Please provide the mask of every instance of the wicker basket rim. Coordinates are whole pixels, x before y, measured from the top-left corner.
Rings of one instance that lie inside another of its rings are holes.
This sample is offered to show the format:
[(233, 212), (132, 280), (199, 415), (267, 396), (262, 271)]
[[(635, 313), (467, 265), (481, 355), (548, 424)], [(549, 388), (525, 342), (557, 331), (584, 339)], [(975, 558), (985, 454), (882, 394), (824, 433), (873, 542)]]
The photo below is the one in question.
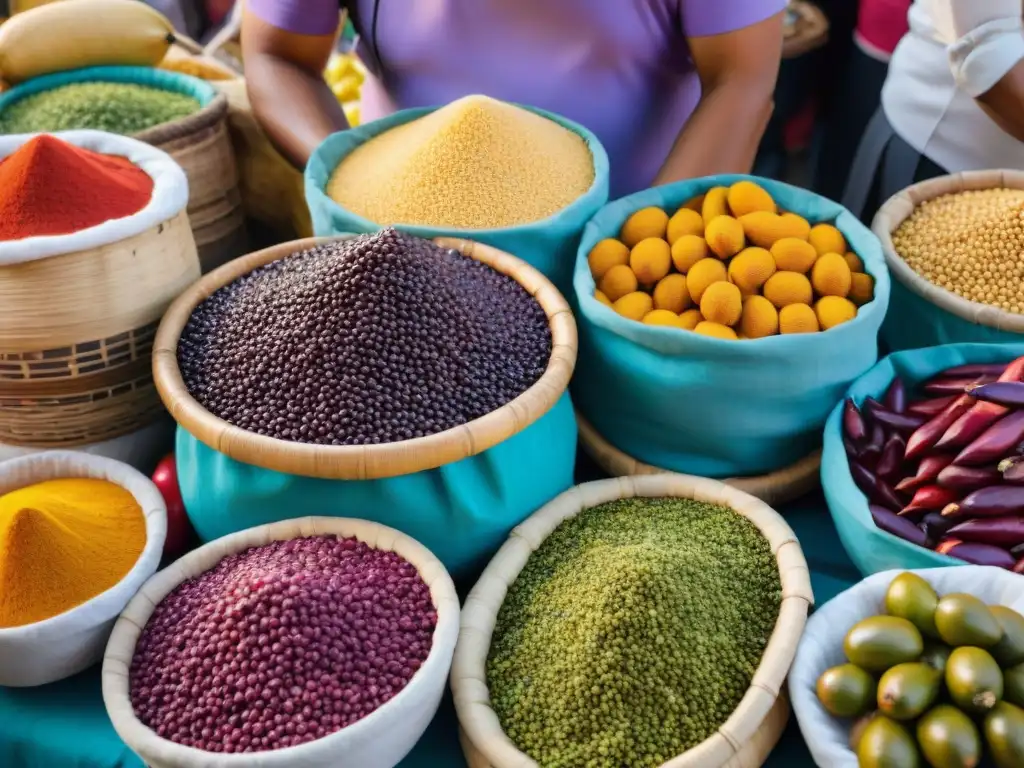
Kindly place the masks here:
[(135, 134), (134, 138), (156, 146), (184, 138), (213, 127), (220, 121), (225, 120), (229, 107), (227, 96), (222, 91), (218, 90), (212, 100), (196, 112), (173, 121), (157, 125)]
[(154, 380), (164, 403), (181, 427), (214, 450), (245, 463), (280, 472), (329, 479), (380, 479), (432, 469), (481, 453), (525, 429), (554, 407), (568, 386), (575, 365), (577, 349), (577, 328), (567, 301), (540, 272), (518, 258), (487, 245), (459, 239), (438, 238), (434, 241), (443, 247), (456, 249), (517, 280), (537, 301), (548, 316), (553, 348), (545, 372), (532, 386), (506, 405), (466, 424), (431, 435), (388, 444), (353, 446), (326, 446), (280, 440), (247, 432), (217, 417), (198, 403), (188, 392), (177, 363), (177, 342), (194, 308), (220, 288), (256, 268), (318, 245), (353, 238), (354, 234), (327, 238), (311, 238), (287, 242), (235, 259), (205, 275), (182, 294), (164, 314), (153, 345)]
[(716, 733), (697, 746), (667, 761), (661, 768), (718, 768), (735, 756), (756, 731), (782, 691), (813, 599), (808, 566), (793, 530), (775, 510), (757, 498), (715, 480), (677, 474), (618, 477), (579, 485), (555, 498), (514, 529), (467, 597), (463, 611), (460, 638), (452, 668), (452, 687), (459, 724), (475, 747), (497, 768), (536, 768), (537, 764), (519, 750), (504, 733), (490, 703), (486, 680), (486, 661), (497, 616), (508, 589), (519, 574), (530, 556), (560, 523), (596, 505), (621, 498), (646, 497), (690, 498), (726, 505), (755, 524), (771, 545), (779, 570), (783, 597), (776, 625), (750, 685), (739, 705)]

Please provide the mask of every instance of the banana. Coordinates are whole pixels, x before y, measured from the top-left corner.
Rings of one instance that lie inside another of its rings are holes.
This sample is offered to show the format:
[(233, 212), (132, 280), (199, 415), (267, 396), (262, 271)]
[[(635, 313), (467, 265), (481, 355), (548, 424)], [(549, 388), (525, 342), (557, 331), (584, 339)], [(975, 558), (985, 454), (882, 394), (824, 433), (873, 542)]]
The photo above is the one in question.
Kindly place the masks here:
[(34, 8), (14, 16), (0, 27), (0, 78), (13, 84), (48, 73), (101, 65), (155, 66), (162, 60), (174, 39), (173, 26), (167, 18), (139, 0), (63, 0)]

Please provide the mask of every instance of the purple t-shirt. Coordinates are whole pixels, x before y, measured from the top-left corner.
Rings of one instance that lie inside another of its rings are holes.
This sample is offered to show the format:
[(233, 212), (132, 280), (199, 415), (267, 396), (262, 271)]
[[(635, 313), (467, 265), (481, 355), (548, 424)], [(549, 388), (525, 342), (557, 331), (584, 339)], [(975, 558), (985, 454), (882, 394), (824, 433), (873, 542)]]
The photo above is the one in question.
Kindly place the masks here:
[[(749, 26), (782, 11), (787, 0), (379, 0), (377, 42), (386, 77), (387, 91), (377, 78), (368, 78), (362, 94), (362, 117), (365, 122), (404, 108), (441, 105), (474, 93), (554, 111), (587, 127), (599, 137), (611, 158), (611, 193), (614, 198), (649, 186), (699, 99), (700, 85), (690, 58), (686, 38), (721, 34)], [(338, 27), (338, 0), (249, 0), (248, 9), (272, 25), (301, 34), (330, 34)], [(362, 60), (372, 63), (366, 45), (375, 0), (359, 0), (358, 16), (364, 28)]]

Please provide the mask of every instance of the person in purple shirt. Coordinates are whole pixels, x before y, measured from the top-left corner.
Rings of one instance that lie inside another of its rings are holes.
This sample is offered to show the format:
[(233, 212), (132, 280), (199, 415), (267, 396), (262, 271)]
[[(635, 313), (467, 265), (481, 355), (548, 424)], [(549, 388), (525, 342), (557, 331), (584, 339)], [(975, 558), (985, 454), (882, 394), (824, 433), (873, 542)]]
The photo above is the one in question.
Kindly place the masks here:
[(772, 108), (772, 96), (781, 56), (784, 0), (349, 0), (339, 5), (337, 0), (246, 0), (241, 38), (249, 92), (255, 114), (277, 147), (300, 168), (323, 138), (347, 127), (344, 114), (321, 75), (335, 43), (343, 9), (350, 12), (361, 39), (360, 56), (373, 73), (363, 88), (362, 118), (368, 122), (398, 109), (445, 104), (473, 93), (556, 112), (587, 127), (599, 137), (611, 158), (611, 193), (614, 198), (658, 184), (716, 173), (748, 172)]

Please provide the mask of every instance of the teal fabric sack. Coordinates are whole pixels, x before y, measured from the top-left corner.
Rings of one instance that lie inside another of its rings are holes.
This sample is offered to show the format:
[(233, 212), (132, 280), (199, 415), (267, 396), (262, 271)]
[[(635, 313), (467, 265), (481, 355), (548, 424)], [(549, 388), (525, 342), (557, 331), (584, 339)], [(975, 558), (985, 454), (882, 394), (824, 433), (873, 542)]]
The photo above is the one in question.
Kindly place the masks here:
[[(527, 107), (522, 107), (547, 118), (580, 135), (586, 142), (593, 156), (595, 177), (591, 188), (573, 203), (547, 219), (515, 227), (489, 230), (448, 229), (397, 224), (402, 230), (423, 238), (450, 236), (481, 242), (516, 256), (535, 267), (551, 280), (562, 293), (567, 295), (571, 285), (572, 265), (581, 233), (586, 223), (608, 200), (609, 180), (609, 160), (598, 138), (585, 128), (555, 114)], [(435, 107), (406, 110), (328, 137), (314, 152), (307, 165), (305, 173), (306, 196), (316, 236), (332, 236), (345, 233), (368, 233), (378, 231), (381, 226), (345, 209), (328, 197), (325, 190), (333, 171), (348, 154), (367, 141), (393, 128), (431, 113)]]
[[(745, 176), (728, 175), (681, 182), (648, 190), (609, 204), (587, 224), (576, 261), (573, 298), (579, 327), (580, 351), (573, 386), (574, 400), (583, 415), (607, 441), (631, 457), (663, 469), (711, 477), (759, 475), (789, 465), (818, 448), (825, 419), (848, 385), (877, 361), (877, 336), (889, 299), (889, 279), (878, 239), (842, 206), (807, 191), (777, 182)], [(673, 212), (689, 199), (714, 186), (723, 186), (750, 177), (768, 190), (781, 208), (799, 214), (813, 223), (831, 222), (839, 228), (875, 280), (875, 299), (861, 308), (855, 319), (823, 333), (734, 341), (711, 338), (672, 328), (654, 327), (628, 320), (593, 298), (595, 286), (587, 261), (588, 252), (604, 237), (615, 237), (628, 216), (643, 207), (658, 206)]]
[[(891, 569), (915, 569), (962, 565), (961, 561), (909, 543), (876, 527), (871, 517), (866, 497), (853, 481), (842, 440), (842, 401), (829, 416), (825, 429), (821, 479), (827, 503), (844, 549), (864, 576)], [(955, 344), (903, 351), (892, 354), (880, 361), (852, 385), (846, 395), (859, 405), (867, 397), (880, 398), (896, 375), (900, 376), (910, 391), (919, 383), (944, 370), (957, 365), (1007, 362), (1024, 354), (1024, 343), (997, 345), (977, 344)]]
[(437, 555), (452, 575), (472, 574), (501, 546), (514, 526), (573, 484), (577, 425), (569, 395), (564, 393), (552, 409), (516, 435), (479, 454), (439, 468), (391, 478), (360, 481), (330, 480), (285, 474), (242, 463), (212, 449), (179, 426), (176, 441), (176, 458), (182, 495), (191, 522), (203, 542), (258, 525), (309, 515), (361, 518), (393, 527), (413, 537)]

